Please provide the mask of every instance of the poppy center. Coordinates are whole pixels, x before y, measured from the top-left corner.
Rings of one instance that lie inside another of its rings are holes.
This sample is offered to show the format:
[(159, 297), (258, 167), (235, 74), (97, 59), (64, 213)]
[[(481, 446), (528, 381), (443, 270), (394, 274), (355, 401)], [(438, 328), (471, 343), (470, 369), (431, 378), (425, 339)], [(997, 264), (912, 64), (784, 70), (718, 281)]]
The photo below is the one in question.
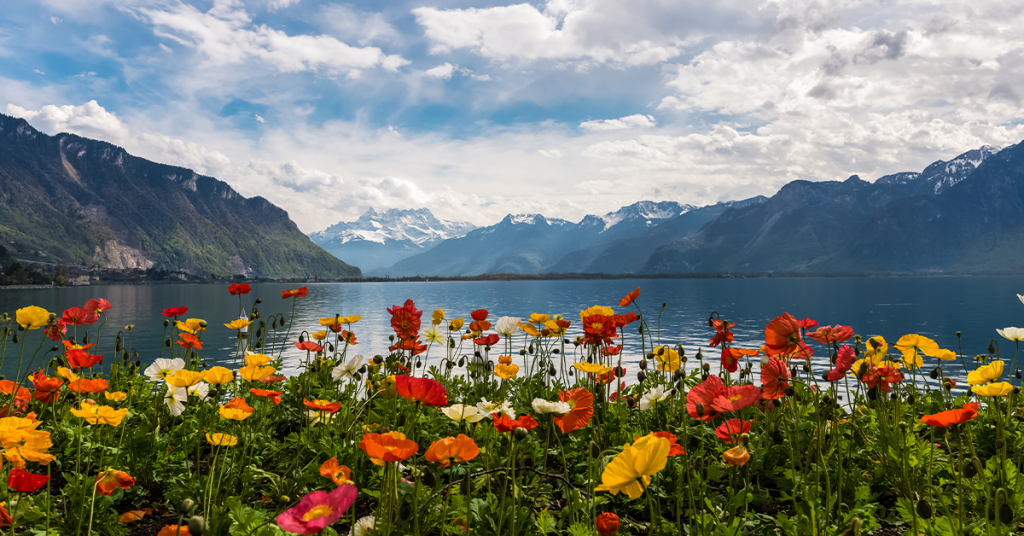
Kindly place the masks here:
[(737, 394), (726, 398), (730, 402), (735, 402), (741, 399), (743, 395)]
[(329, 516), (334, 509), (330, 506), (325, 504), (321, 504), (315, 506), (303, 515), (302, 520), (306, 522), (316, 519)]

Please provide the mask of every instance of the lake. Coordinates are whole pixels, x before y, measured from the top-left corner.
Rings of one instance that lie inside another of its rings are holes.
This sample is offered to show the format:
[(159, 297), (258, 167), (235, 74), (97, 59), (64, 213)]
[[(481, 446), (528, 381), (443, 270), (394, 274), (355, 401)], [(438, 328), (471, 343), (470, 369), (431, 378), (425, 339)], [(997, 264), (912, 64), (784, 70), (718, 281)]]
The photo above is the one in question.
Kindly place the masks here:
[[(441, 306), (448, 318), (467, 317), (472, 309), (489, 309), (492, 324), (500, 316), (528, 317), (531, 312), (562, 314), (574, 322), (570, 334), (580, 329), (578, 311), (594, 304), (616, 306), (620, 298), (639, 285), (641, 292), (638, 302), (653, 330), (657, 327), (659, 310), (666, 304), (660, 320), (660, 341), (671, 345), (682, 344), (691, 358), (699, 347), (716, 362), (719, 352), (706, 346), (713, 333), (706, 320), (713, 310), (735, 323), (736, 345), (755, 349), (763, 343), (764, 325), (785, 311), (799, 318), (809, 317), (823, 324), (852, 325), (856, 333), (866, 336), (882, 335), (892, 344), (903, 334), (918, 333), (934, 339), (943, 347), (958, 351), (956, 332), (962, 331), (963, 351), (968, 357), (985, 351), (993, 337), (1000, 345), (1008, 366), (1013, 357), (1014, 343), (998, 336), (995, 329), (1024, 324), (1024, 307), (1015, 294), (1024, 292), (1024, 277), (810, 277), (800, 278), (468, 282), (308, 283), (309, 296), (297, 300), (294, 332), (320, 330), (316, 317), (358, 314), (364, 319), (353, 327), (359, 343), (353, 350), (368, 357), (387, 353), (388, 336), (392, 333), (386, 308), (412, 298), (424, 312), (424, 325), (429, 325), (431, 311)], [(17, 308), (35, 304), (58, 314), (97, 296), (112, 301), (99, 352), (112, 358), (114, 336), (125, 324), (134, 323), (133, 344), (145, 363), (160, 355), (164, 307), (188, 306), (188, 316), (206, 319), (211, 327), (202, 335), (206, 346), (201, 353), (209, 364), (231, 364), (235, 350), (235, 332), (221, 325), (238, 317), (238, 298), (228, 294), (227, 284), (185, 284), (177, 285), (103, 285), (49, 289), (0, 289), (0, 311), (13, 315)], [(290, 316), (291, 300), (282, 300), (280, 291), (300, 284), (258, 283), (244, 300), (247, 312), (256, 296), (264, 300), (260, 308), (264, 318), (278, 311)], [(634, 324), (628, 327), (625, 363), (631, 378), (638, 369), (639, 343)], [(290, 345), (285, 352), (286, 370), (292, 373), (304, 354)], [(17, 353), (9, 351), (0, 373), (12, 378), (17, 367)], [(817, 374), (826, 371), (825, 351), (816, 345)], [(948, 375), (961, 379), (965, 375), (959, 364), (949, 363), (945, 368)], [(37, 345), (41, 332), (34, 332), (30, 341)], [(930, 369), (937, 361), (926, 358), (925, 370)], [(434, 348), (432, 362), (445, 351)]]

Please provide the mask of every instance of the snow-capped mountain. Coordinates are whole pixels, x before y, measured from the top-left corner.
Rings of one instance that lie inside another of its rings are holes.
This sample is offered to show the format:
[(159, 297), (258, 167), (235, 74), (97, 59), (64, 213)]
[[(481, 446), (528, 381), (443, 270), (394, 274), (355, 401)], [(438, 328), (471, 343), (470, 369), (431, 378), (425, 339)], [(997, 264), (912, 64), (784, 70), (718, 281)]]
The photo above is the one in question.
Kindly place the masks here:
[(371, 207), (354, 222), (338, 222), (324, 230), (309, 235), (314, 242), (336, 256), (363, 268), (363, 273), (372, 273), (375, 269), (388, 266), (408, 257), (422, 252), (445, 240), (462, 236), (477, 227), (469, 222), (451, 221), (438, 218), (428, 209), (391, 209), (379, 211)]
[(909, 195), (925, 195), (932, 196), (942, 193), (966, 178), (983, 162), (1000, 151), (999, 147), (985, 145), (979, 148), (968, 151), (948, 161), (939, 160), (931, 164), (921, 172), (903, 172), (885, 176), (878, 179), (875, 184), (902, 186), (910, 188)]

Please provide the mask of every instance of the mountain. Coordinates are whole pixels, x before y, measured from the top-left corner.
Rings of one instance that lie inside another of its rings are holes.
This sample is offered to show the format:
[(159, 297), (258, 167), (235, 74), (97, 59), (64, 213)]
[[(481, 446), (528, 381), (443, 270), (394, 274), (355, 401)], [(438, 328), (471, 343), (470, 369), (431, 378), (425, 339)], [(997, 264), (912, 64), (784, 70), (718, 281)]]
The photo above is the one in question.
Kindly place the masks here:
[(243, 275), (265, 277), (336, 277), (358, 275), (360, 271), (330, 255), (305, 236), (289, 218), (287, 213), (262, 197), (244, 198), (225, 183), (183, 168), (156, 163), (133, 156), (115, 145), (64, 133), (52, 137), (37, 131), (24, 120), (0, 115), (0, 242), (27, 256), (111, 269), (158, 268), (204, 275)]
[(403, 259), (422, 252), (447, 239), (462, 237), (477, 226), (467, 222), (451, 221), (436, 218), (429, 209), (391, 209), (381, 212), (371, 207), (355, 221), (337, 223), (320, 232), (310, 233), (309, 238), (332, 254), (362, 267), (367, 274), (372, 274)]
[[(642, 201), (602, 216), (588, 215), (577, 223), (536, 214), (508, 215), (497, 224), (476, 229), (459, 238), (444, 241), (425, 252), (403, 260), (382, 271), (392, 276), (433, 275), (475, 275), (485, 273), (607, 272), (634, 271), (642, 266), (649, 250), (692, 232), (725, 210), (727, 206), (697, 207), (671, 202)], [(621, 254), (622, 249), (629, 250), (629, 255)]]
[[(1008, 260), (987, 264), (961, 262), (962, 253), (943, 247), (944, 258), (924, 254), (910, 245), (925, 240), (940, 240), (951, 233), (960, 236), (967, 200), (958, 197), (972, 190), (979, 177), (999, 166), (1008, 152), (987, 146), (963, 154), (949, 161), (937, 161), (920, 173), (906, 172), (885, 176), (870, 184), (855, 175), (844, 181), (796, 181), (789, 183), (764, 203), (729, 209), (693, 235), (658, 248), (643, 267), (644, 273), (703, 272), (886, 272), (890, 271), (935, 272), (969, 269), (1000, 270)], [(957, 247), (974, 247), (965, 243), (957, 243)]]

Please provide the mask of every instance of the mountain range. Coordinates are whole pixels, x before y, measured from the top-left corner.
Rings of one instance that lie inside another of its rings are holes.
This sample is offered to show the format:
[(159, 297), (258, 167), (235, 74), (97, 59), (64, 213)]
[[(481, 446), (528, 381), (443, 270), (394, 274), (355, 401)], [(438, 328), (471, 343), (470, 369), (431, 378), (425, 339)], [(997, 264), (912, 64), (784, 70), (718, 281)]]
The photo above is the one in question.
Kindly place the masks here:
[(361, 267), (366, 274), (372, 275), (401, 260), (425, 251), (445, 240), (463, 236), (477, 226), (467, 222), (449, 221), (435, 217), (429, 209), (393, 209), (378, 211), (371, 207), (354, 222), (338, 222), (322, 231), (309, 234), (312, 241), (339, 258)]
[(0, 114), (0, 244), (21, 256), (109, 269), (161, 269), (205, 275), (287, 278), (312, 277), (329, 278), (358, 275), (360, 270), (325, 252), (300, 231), (285, 211), (261, 197), (244, 198), (224, 182), (178, 167), (160, 164), (130, 155), (118, 146), (69, 134), (47, 135), (31, 127), (26, 121)]

